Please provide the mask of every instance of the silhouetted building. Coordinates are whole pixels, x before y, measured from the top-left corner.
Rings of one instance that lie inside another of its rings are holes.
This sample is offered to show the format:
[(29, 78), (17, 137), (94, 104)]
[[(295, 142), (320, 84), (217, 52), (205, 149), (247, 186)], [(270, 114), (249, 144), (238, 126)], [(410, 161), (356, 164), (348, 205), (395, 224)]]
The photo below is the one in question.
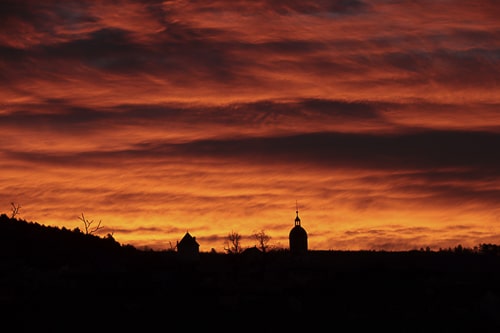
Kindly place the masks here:
[(184, 260), (195, 260), (199, 259), (199, 244), (196, 240), (196, 237), (192, 237), (187, 231), (182, 240), (177, 242), (177, 251), (180, 258)]
[(297, 208), (295, 221), (294, 226), (291, 230), (289, 236), (289, 240), (290, 252), (293, 254), (303, 254), (307, 253), (308, 249), (308, 238), (306, 230), (301, 226), (301, 221), (298, 215), (298, 208)]
[(262, 251), (258, 248), (255, 246), (251, 247), (250, 247), (242, 251), (242, 256), (249, 258), (256, 258), (261, 256), (262, 255)]

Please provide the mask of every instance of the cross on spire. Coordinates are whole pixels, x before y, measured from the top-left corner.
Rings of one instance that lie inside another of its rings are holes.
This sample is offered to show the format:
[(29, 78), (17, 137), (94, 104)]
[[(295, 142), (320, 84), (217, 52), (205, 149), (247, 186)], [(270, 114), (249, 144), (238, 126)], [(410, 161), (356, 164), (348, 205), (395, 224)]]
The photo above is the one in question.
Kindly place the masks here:
[(298, 224), (300, 227), (300, 222), (301, 222), (299, 217), (298, 214), (298, 204), (296, 199), (296, 214), (295, 223), (296, 227)]

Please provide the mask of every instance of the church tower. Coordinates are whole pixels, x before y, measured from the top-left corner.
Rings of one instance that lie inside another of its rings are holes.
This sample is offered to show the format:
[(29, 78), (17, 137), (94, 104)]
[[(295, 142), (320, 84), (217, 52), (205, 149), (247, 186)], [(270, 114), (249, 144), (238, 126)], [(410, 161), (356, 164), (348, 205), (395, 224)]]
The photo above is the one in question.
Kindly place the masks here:
[(289, 234), (289, 240), (290, 252), (295, 255), (299, 254), (303, 254), (307, 253), (308, 249), (308, 239), (307, 233), (301, 225), (301, 221), (298, 214), (298, 205), (296, 211), (296, 217), (294, 222), (294, 226), (291, 230)]

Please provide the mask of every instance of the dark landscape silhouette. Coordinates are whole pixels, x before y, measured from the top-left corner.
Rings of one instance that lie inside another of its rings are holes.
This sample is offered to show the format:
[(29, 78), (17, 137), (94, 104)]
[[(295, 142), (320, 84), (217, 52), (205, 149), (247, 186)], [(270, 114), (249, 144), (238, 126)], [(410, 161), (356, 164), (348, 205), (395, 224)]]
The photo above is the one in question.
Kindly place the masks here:
[(456, 332), (461, 331), (490, 332), (500, 330), (500, 246), (493, 244), (479, 244), (474, 250), (458, 246), (453, 249), (437, 251), (316, 251), (308, 250), (296, 253), (285, 248), (263, 252), (255, 247), (236, 253), (198, 252), (196, 237), (187, 232), (174, 250), (139, 250), (133, 246), (120, 244), (109, 234), (103, 237), (81, 231), (47, 226), (2, 215), (0, 219), (1, 289), (1, 313), (6, 326), (8, 322), (16, 325), (13, 331), (159, 331), (203, 330), (271, 332), (294, 331), (348, 331), (375, 330), (405, 332)]

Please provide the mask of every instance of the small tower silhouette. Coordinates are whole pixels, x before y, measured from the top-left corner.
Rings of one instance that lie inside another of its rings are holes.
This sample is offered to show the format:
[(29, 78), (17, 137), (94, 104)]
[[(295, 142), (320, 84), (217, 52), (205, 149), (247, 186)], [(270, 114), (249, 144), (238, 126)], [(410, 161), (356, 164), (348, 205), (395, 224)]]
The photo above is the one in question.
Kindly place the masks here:
[(179, 243), (179, 240), (177, 243), (177, 251), (179, 256), (182, 260), (186, 260), (190, 261), (199, 259), (199, 244), (196, 240), (196, 237), (191, 236), (190, 232), (186, 232), (186, 233)]
[(289, 234), (289, 240), (290, 252), (295, 255), (299, 254), (303, 254), (307, 253), (308, 249), (308, 236), (306, 231), (301, 225), (301, 221), (298, 214), (298, 206), (296, 203), (296, 217), (294, 222), (294, 226), (291, 230)]

